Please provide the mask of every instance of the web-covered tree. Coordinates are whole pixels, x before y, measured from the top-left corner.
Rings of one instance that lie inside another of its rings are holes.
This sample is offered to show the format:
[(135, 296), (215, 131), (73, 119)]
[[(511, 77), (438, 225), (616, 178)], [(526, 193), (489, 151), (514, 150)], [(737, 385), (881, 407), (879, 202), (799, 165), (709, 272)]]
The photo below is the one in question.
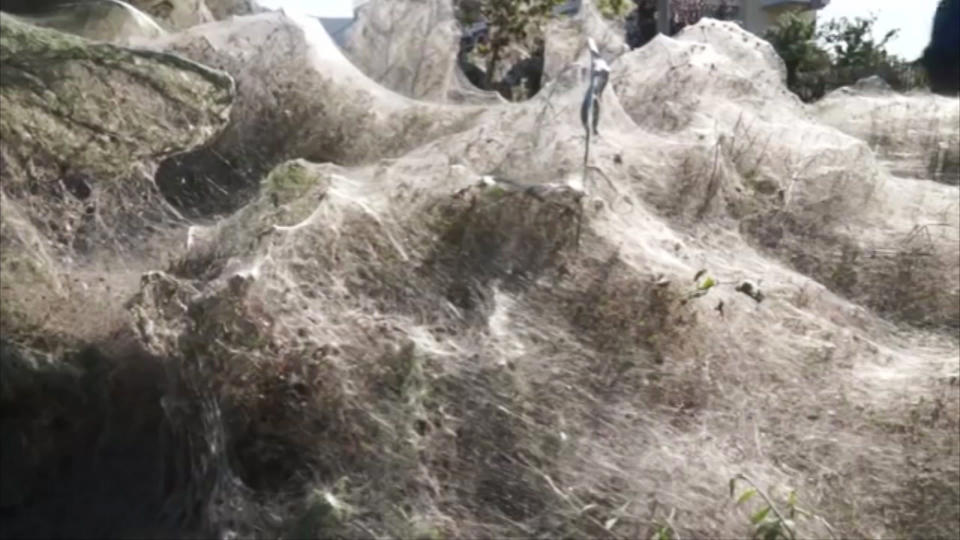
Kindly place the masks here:
[(778, 20), (777, 24), (767, 30), (763, 36), (774, 48), (782, 58), (786, 67), (788, 88), (797, 93), (799, 73), (804, 72), (812, 72), (829, 66), (829, 59), (826, 52), (816, 43), (817, 35), (814, 21), (800, 16), (794, 13), (787, 13)]
[(819, 34), (831, 49), (835, 66), (842, 69), (861, 69), (876, 66), (888, 60), (890, 56), (886, 50), (886, 44), (900, 32), (897, 28), (886, 32), (879, 40), (874, 37), (873, 30), (876, 20), (875, 16), (868, 17), (857, 17), (852, 20), (845, 18), (829, 20)]
[(678, 32), (686, 26), (694, 24), (704, 17), (714, 18), (720, 20), (730, 20), (736, 18), (738, 11), (736, 4), (731, 0), (633, 0), (635, 8), (627, 17), (627, 42), (633, 48), (640, 47), (652, 39), (657, 33), (657, 24), (658, 12), (662, 9), (669, 9), (668, 34), (672, 35)]
[(554, 8), (562, 4), (563, 0), (480, 0), (465, 3), (469, 13), (477, 15), (488, 24), (488, 38), (489, 56), (487, 61), (485, 87), (491, 87), (495, 76), (497, 65), (505, 48), (513, 43), (525, 43), (537, 34), (542, 34), (543, 25), (553, 13)]

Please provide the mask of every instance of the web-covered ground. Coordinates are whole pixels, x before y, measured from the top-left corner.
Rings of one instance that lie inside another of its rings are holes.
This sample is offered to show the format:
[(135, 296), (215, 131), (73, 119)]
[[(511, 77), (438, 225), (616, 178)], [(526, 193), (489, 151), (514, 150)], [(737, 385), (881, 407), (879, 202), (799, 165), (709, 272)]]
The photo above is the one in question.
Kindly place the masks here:
[[(739, 508), (729, 494), (729, 480), (744, 473), (782, 505), (792, 489), (811, 516), (794, 520), (798, 537), (947, 537), (955, 531), (960, 501), (960, 345), (960, 198), (949, 155), (956, 155), (958, 102), (929, 95), (861, 94), (851, 90), (807, 107), (785, 89), (781, 64), (768, 44), (730, 24), (708, 20), (616, 58), (585, 176), (579, 111), (585, 83), (576, 67), (558, 71), (536, 98), (520, 104), (463, 105), (412, 100), (379, 86), (343, 56), (316, 23), (267, 13), (199, 26), (144, 43), (230, 73), (237, 85), (228, 125), (179, 163), (147, 161), (169, 206), (154, 239), (169, 253), (139, 256), (140, 284), (115, 282), (114, 297), (101, 298), (103, 317), (134, 329), (125, 339), (165, 368), (164, 425), (185, 457), (175, 462), (170, 498), (195, 512), (183, 520), (222, 534), (345, 537), (645, 537), (669, 527), (677, 538), (743, 538), (758, 500)], [(57, 258), (70, 251), (49, 249), (56, 274), (78, 280), (121, 274), (101, 267), (131, 249), (103, 243), (78, 262)], [(208, 166), (214, 152), (234, 164), (233, 173), (207, 183), (244, 186), (221, 197), (183, 181), (192, 163)], [(93, 340), (68, 319), (58, 331), (67, 344)], [(31, 211), (36, 200), (5, 195), (4, 203)], [(581, 21), (579, 40), (599, 29), (588, 12)], [(762, 292), (762, 301), (741, 292), (744, 280)], [(913, 131), (936, 142), (934, 151), (909, 136)], [(242, 155), (255, 155), (248, 170), (235, 165)], [(700, 295), (705, 275), (719, 283)]]

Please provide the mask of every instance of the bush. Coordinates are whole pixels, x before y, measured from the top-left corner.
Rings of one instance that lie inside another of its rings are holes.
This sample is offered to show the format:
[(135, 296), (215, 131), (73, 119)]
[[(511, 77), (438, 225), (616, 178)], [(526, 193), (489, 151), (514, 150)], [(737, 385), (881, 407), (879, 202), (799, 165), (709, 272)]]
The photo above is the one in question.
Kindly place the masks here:
[(769, 41), (784, 61), (787, 72), (787, 84), (790, 89), (802, 97), (801, 91), (805, 89), (801, 82), (809, 79), (803, 75), (825, 71), (830, 68), (830, 59), (828, 54), (816, 44), (816, 31), (814, 22), (803, 18), (793, 13), (788, 13), (779, 19), (778, 24), (765, 33), (764, 38)]
[(494, 88), (497, 64), (502, 60), (502, 55), (509, 46), (527, 44), (542, 41), (543, 28), (547, 20), (552, 16), (554, 8), (560, 5), (561, 0), (460, 0), (454, 4), (461, 23), (468, 25), (476, 21), (484, 21), (487, 25), (486, 47), (487, 49), (485, 78), (483, 84), (483, 88)]
[(631, 9), (632, 2), (628, 0), (596, 0), (595, 4), (600, 13), (606, 18), (615, 19), (625, 16)]
[(876, 17), (858, 17), (853, 20), (842, 18), (830, 21), (818, 31), (813, 20), (805, 19), (793, 13), (788, 13), (781, 18), (776, 25), (765, 33), (764, 38), (768, 40), (784, 61), (787, 69), (787, 87), (805, 101), (814, 101), (834, 89), (853, 84), (866, 77), (879, 76), (895, 90), (902, 91), (928, 86), (925, 74), (919, 66), (887, 52), (886, 45), (897, 34), (898, 30), (891, 30), (878, 40), (874, 38), (873, 31)]

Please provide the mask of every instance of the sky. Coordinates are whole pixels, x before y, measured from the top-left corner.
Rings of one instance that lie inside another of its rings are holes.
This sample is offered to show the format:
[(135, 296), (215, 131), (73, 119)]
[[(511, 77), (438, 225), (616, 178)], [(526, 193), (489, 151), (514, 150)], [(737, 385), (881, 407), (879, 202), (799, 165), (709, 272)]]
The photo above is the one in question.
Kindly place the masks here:
[[(921, 55), (929, 40), (932, 23), (938, 0), (831, 0), (830, 4), (818, 13), (818, 21), (842, 17), (852, 18), (858, 16), (866, 16), (872, 13), (878, 17), (874, 33), (878, 39), (888, 30), (898, 28), (900, 31), (897, 37), (888, 42), (888, 51), (909, 60), (915, 59)], [(336, 3), (340, 0), (320, 0), (325, 2)]]
[[(822, 21), (834, 18), (845, 17), (867, 16), (872, 13), (877, 16), (876, 37), (881, 37), (886, 31), (896, 28), (900, 29), (899, 35), (888, 44), (888, 50), (908, 60), (912, 60), (920, 56), (929, 39), (932, 21), (938, 0), (831, 0), (830, 4), (819, 12), (818, 19)], [(257, 0), (262, 5), (269, 8), (283, 7), (287, 12), (326, 17), (352, 17), (353, 0)]]
[(286, 12), (325, 17), (351, 17), (353, 12), (353, 0), (257, 0), (257, 3), (262, 6), (273, 9), (282, 7)]

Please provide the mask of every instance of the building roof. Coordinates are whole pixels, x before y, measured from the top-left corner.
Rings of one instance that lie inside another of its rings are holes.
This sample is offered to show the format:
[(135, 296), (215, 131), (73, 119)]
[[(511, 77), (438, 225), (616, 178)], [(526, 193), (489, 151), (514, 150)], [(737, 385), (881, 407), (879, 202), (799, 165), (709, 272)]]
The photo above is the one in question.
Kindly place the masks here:
[(771, 7), (785, 5), (794, 5), (808, 9), (821, 9), (829, 4), (830, 0), (763, 0), (763, 7)]

